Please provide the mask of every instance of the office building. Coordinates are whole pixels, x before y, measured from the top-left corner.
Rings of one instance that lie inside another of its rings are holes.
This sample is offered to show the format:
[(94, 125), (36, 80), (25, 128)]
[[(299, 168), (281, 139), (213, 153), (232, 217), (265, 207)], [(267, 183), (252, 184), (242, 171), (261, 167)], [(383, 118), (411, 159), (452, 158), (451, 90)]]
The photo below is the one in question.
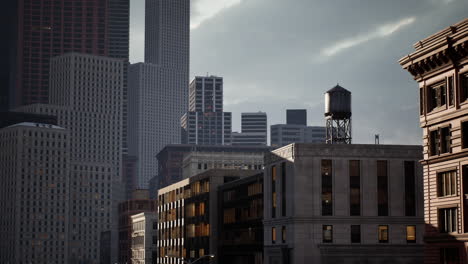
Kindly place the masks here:
[(13, 125), (19, 123), (27, 122), (30, 123), (39, 123), (44, 124), (57, 125), (57, 119), (55, 116), (45, 115), (41, 115), (28, 113), (12, 112), (0, 112), (0, 128), (2, 128)]
[(18, 0), (4, 0), (2, 3), (2, 7), (0, 10), (0, 23), (3, 25), (2, 29), (3, 41), (0, 42), (0, 57), (2, 58), (0, 61), (0, 112), (4, 112), (8, 111), (13, 100), (15, 85), (16, 64), (17, 62), (16, 57), (18, 46), (18, 21), (17, 17), (18, 11)]
[(154, 212), (144, 212), (131, 216), (131, 220), (132, 230), (131, 236), (132, 241), (131, 248), (132, 255), (131, 256), (131, 263), (146, 264), (152, 264), (156, 262), (154, 261), (157, 257), (157, 250), (156, 245), (157, 241), (156, 237), (157, 231), (157, 214)]
[(268, 152), (268, 148), (243, 149), (240, 148), (235, 151), (225, 151), (227, 152), (216, 150), (212, 151), (206, 150), (207, 151), (197, 150), (191, 151), (184, 156), (182, 164), (183, 172), (183, 179), (188, 178), (206, 171), (213, 169), (245, 170), (259, 170), (263, 169), (264, 159), (264, 154)]
[(93, 0), (89, 1), (79, 0), (50, 1), (44, 0), (21, 0), (16, 7), (16, 23), (7, 24), (18, 28), (13, 35), (17, 37), (17, 42), (12, 44), (17, 46), (16, 53), (10, 53), (15, 56), (13, 65), (17, 67), (13, 73), (15, 77), (14, 91), (15, 91), (13, 106), (27, 105), (37, 103), (49, 103), (49, 68), (51, 58), (65, 53), (76, 52), (104, 56), (114, 56), (128, 60), (128, 0), (109, 0), (105, 1)]
[(17, 111), (57, 116), (58, 125), (65, 127), (69, 130), (70, 142), (70, 209), (69, 241), (69, 262), (97, 263), (99, 259), (100, 234), (104, 231), (113, 230), (112, 248), (113, 256), (117, 256), (117, 205), (119, 201), (124, 199), (124, 191), (118, 188), (122, 180), (121, 174), (122, 168), (122, 121), (123, 61), (111, 58), (73, 53), (69, 53), (52, 59), (51, 64), (50, 96), (51, 104), (37, 104), (20, 107)]
[(264, 193), (264, 259), (266, 264), (346, 263), (423, 263), (423, 241), (424, 237), (422, 171), (419, 161), (422, 157), (421, 146), (386, 145), (315, 144), (292, 144), (273, 151), (265, 156)]
[(181, 129), (182, 144), (209, 145), (231, 145), (232, 117), (231, 112), (223, 112), (223, 80), (221, 77), (213, 76), (202, 77), (198, 76), (189, 84), (189, 110), (181, 118)]
[(325, 127), (315, 126), (294, 125), (286, 124), (278, 124), (270, 126), (271, 144), (272, 147), (279, 147), (287, 145), (293, 143), (325, 143), (326, 131)]
[[(199, 160), (203, 169), (198, 170), (198, 162), (194, 163), (190, 161), (185, 164), (192, 164), (188, 167), (194, 168), (187, 175), (192, 175), (213, 168), (223, 168), (225, 163), (219, 158), (217, 156), (226, 158), (230, 161), (226, 164), (227, 168), (234, 168), (234, 166), (248, 165), (263, 166), (263, 161), (258, 163), (265, 153), (272, 149), (268, 147), (248, 146), (198, 145), (175, 144), (173, 145), (168, 145), (158, 153), (157, 157), (159, 166), (158, 172), (159, 184), (159, 189), (180, 181), (184, 179), (184, 158), (191, 153), (200, 153), (201, 155), (196, 154), (192, 157), (203, 158)], [(245, 154), (250, 157), (254, 157), (254, 161), (249, 161), (241, 156)], [(150, 194), (151, 196), (152, 189), (150, 189)]]
[(423, 130), (423, 153), (425, 224), (426, 222), (425, 238), (426, 244), (425, 263), (467, 263), (468, 235), (468, 167), (468, 124), (467, 120), (468, 110), (468, 18), (458, 23), (440, 31), (414, 44), (415, 51), (399, 60), (402, 67), (410, 73), (418, 83), (419, 89), (419, 117), (420, 125)]
[(241, 133), (235, 132), (232, 133), (232, 145), (242, 145), (246, 146), (251, 145), (267, 145), (267, 117), (266, 113), (262, 112), (258, 112), (254, 113), (241, 113)]
[(132, 248), (131, 250), (132, 242), (132, 220), (131, 216), (144, 212), (156, 212), (156, 200), (149, 200), (149, 194), (148, 190), (135, 190), (129, 200), (124, 201), (119, 204), (119, 224), (118, 228), (119, 236), (119, 242), (118, 263), (132, 263)]
[(218, 249), (219, 263), (228, 264), (263, 264), (263, 258), (263, 172), (259, 174), (230, 182), (218, 187), (218, 199), (220, 202), (220, 211), (218, 214), (219, 229), (218, 242)]
[(286, 124), (291, 125), (301, 125), (306, 126), (307, 124), (307, 110), (305, 109), (287, 109), (286, 112)]
[(0, 237), (0, 263), (64, 263), (68, 262), (69, 230), (70, 221), (69, 192), (70, 177), (69, 170), (69, 154), (70, 146), (69, 131), (59, 126), (38, 123), (24, 122), (5, 127), (0, 129)]
[(145, 12), (145, 63), (137, 63), (129, 66), (128, 121), (128, 154), (137, 157), (138, 188), (148, 188), (150, 179), (157, 176), (158, 166), (156, 155), (168, 144), (181, 144), (180, 125), (180, 117), (187, 112), (188, 94), (189, 59), (189, 47), (190, 1), (182, 0), (147, 0)]
[[(204, 264), (209, 263), (220, 263), (216, 254), (218, 247), (219, 228), (218, 224), (219, 204), (217, 188), (226, 183), (235, 180), (255, 175), (262, 172), (258, 170), (231, 170), (213, 169), (158, 190), (158, 237), (157, 235), (158, 256), (157, 263), (180, 263), (182, 258), (185, 260), (193, 260), (203, 257), (199, 262)], [(207, 257), (212, 254), (216, 256), (213, 258)]]

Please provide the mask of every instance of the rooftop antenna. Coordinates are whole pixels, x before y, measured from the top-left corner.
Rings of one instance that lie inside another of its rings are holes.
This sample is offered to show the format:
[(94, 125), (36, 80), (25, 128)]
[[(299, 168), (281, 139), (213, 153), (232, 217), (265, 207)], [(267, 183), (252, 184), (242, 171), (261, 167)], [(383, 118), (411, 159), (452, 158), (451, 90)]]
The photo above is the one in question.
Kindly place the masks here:
[(376, 134), (375, 137), (375, 144), (378, 145), (380, 144), (379, 135), (380, 134)]

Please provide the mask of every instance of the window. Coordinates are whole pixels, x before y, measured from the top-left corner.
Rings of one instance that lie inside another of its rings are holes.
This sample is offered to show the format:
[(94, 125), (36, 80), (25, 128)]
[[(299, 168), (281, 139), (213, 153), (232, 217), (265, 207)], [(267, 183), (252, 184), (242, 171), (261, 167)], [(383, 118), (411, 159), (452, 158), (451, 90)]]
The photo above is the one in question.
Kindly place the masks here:
[(463, 102), (467, 100), (468, 98), (468, 73), (465, 73), (460, 75), (460, 89), (461, 95), (460, 102)]
[(350, 188), (350, 215), (353, 216), (359, 216), (360, 214), (360, 161), (358, 160), (353, 160), (349, 161), (349, 166)]
[(333, 210), (332, 201), (332, 160), (322, 160), (321, 163), (322, 185), (322, 214), (323, 216), (327, 216), (332, 215)]
[(378, 216), (388, 216), (388, 186), (387, 165), (387, 161), (383, 160), (379, 161), (377, 161), (377, 185), (378, 191), (377, 189), (378, 207)]
[(449, 153), (450, 151), (451, 146), (450, 141), (451, 140), (450, 133), (450, 127), (444, 127), (440, 129), (440, 137), (441, 135), (440, 144), (440, 153)]
[(277, 207), (276, 198), (276, 166), (272, 166), (271, 171), (271, 179), (272, 197), (272, 206), (271, 217), (274, 218), (276, 217), (276, 205)]
[(406, 227), (406, 237), (407, 243), (416, 243), (416, 226), (412, 225), (410, 225)]
[(456, 190), (457, 179), (456, 178), (456, 171), (448, 171), (446, 172), (442, 172), (437, 174), (437, 179), (438, 197), (442, 197), (447, 196), (456, 195), (457, 191)]
[(439, 155), (445, 153), (449, 153), (451, 150), (451, 141), (450, 128), (448, 125), (447, 127), (439, 128), (440, 129), (430, 131), (430, 147), (429, 145), (430, 151), (430, 155)]
[(351, 243), (361, 243), (361, 226), (359, 225), (351, 225)]
[(439, 149), (439, 130), (432, 130), (434, 131), (430, 131), (429, 137), (430, 143), (429, 142), (430, 154), (431, 156), (440, 154)]
[(462, 141), (462, 148), (468, 148), (468, 121), (464, 122), (462, 122), (461, 125)]
[(285, 243), (286, 241), (286, 227), (284, 226), (282, 226), (282, 243)]
[(446, 105), (446, 92), (447, 94), (445, 81), (443, 81), (428, 87), (428, 97), (429, 95), (428, 102), (428, 107), (427, 112), (430, 112), (437, 108), (442, 107)]
[(282, 199), (282, 205), (281, 203), (282, 208), (281, 209), (283, 218), (285, 215), (286, 217), (286, 205), (287, 201), (286, 196), (286, 164), (284, 161), (281, 165), (281, 177), (282, 177), (281, 181)]
[(331, 243), (333, 240), (333, 226), (331, 225), (323, 225), (323, 242), (326, 243)]
[(449, 233), (456, 232), (457, 230), (457, 208), (442, 208), (444, 209), (439, 209), (439, 231), (442, 233)]
[(419, 97), (420, 103), (420, 115), (423, 115), (424, 113), (424, 89), (419, 89), (419, 93), (420, 99)]
[(453, 106), (455, 102), (454, 98), (454, 87), (453, 78), (451, 75), (447, 80), (448, 84), (449, 100), (449, 106)]
[(378, 230), (378, 237), (379, 243), (388, 243), (388, 226), (386, 225), (379, 225)]
[(441, 248), (440, 251), (440, 263), (443, 264), (458, 264), (462, 263), (460, 259), (460, 255), (459, 250), (458, 248)]
[(413, 161), (404, 161), (405, 181), (405, 216), (415, 216), (416, 214), (416, 199), (415, 176), (415, 162)]
[(276, 242), (276, 228), (274, 227), (272, 227), (271, 232), (272, 244), (275, 244)]

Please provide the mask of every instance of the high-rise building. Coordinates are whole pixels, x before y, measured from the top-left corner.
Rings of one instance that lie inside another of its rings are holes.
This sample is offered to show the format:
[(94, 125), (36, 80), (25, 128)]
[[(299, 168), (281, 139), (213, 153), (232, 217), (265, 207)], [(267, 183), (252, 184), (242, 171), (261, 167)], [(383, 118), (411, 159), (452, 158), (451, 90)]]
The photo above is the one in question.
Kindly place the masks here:
[(17, 63), (15, 106), (49, 102), (49, 72), (50, 58), (68, 52), (79, 52), (97, 55), (108, 55), (108, 22), (105, 18), (109, 15), (107, 1), (91, 0), (92, 1), (76, 0), (50, 1), (43, 0), (20, 0), (18, 8), (18, 44)]
[(13, 112), (0, 112), (0, 128), (2, 128), (19, 123), (27, 122), (32, 123), (36, 123), (56, 125), (58, 124), (57, 119), (57, 117), (48, 115), (43, 115), (27, 113)]
[(128, 121), (128, 153), (137, 158), (137, 168), (138, 188), (147, 188), (149, 183), (150, 179), (157, 176), (158, 166), (156, 155), (166, 144), (177, 144), (181, 143), (180, 128), (180, 117), (187, 111), (188, 97), (190, 13), (190, 1), (184, 0), (147, 0), (145, 14), (145, 63), (137, 63), (129, 66)]
[(13, 101), (15, 84), (16, 62), (17, 64), (16, 58), (18, 46), (18, 20), (17, 18), (19, 1), (15, 0), (6, 0), (2, 2), (2, 7), (0, 10), (0, 22), (3, 26), (2, 29), (3, 39), (0, 43), (0, 66), (0, 112), (9, 110)]
[(264, 264), (298, 264), (319, 263), (324, 264), (345, 263), (422, 263), (424, 242), (423, 183), (422, 169), (419, 162), (422, 157), (422, 146), (327, 144), (292, 144), (276, 150), (265, 156), (264, 184)]
[[(256, 175), (262, 172), (261, 170), (235, 170), (213, 169), (175, 183), (164, 188), (158, 189), (158, 224), (157, 245), (159, 253), (157, 263), (177, 264), (189, 260), (194, 260), (202, 257), (197, 263), (219, 263), (218, 248), (218, 240), (220, 227), (223, 223), (219, 221), (220, 217), (224, 214), (220, 211), (220, 202), (218, 194), (218, 188), (224, 184), (236, 180)], [(248, 210), (244, 210), (240, 215), (248, 213)], [(208, 257), (214, 254), (213, 258)], [(255, 215), (259, 212), (256, 210)], [(254, 210), (258, 208), (251, 208)]]
[(325, 143), (326, 131), (325, 127), (315, 126), (294, 125), (282, 124), (278, 124), (270, 126), (271, 142), (271, 146), (278, 147), (284, 146), (293, 143)]
[(232, 133), (232, 145), (267, 145), (267, 117), (266, 113), (262, 112), (257, 112), (253, 113), (241, 113), (241, 133), (235, 132)]
[(306, 126), (307, 124), (307, 110), (305, 109), (287, 109), (286, 112), (286, 124), (293, 125), (302, 125)]
[(425, 233), (425, 263), (467, 263), (468, 232), (468, 116), (468, 18), (458, 23), (440, 31), (414, 44), (415, 51), (399, 60), (402, 67), (408, 71), (418, 83), (420, 125), (423, 129), (423, 145), (424, 197), (425, 201), (424, 205), (426, 226)]
[(48, 124), (26, 122), (16, 124), (0, 129), (0, 237), (0, 263), (68, 263), (69, 229), (69, 185), (70, 181), (69, 166), (69, 152), (70, 148), (69, 131), (61, 127)]
[[(117, 231), (117, 202), (123, 199), (123, 190), (116, 191), (121, 181), (122, 159), (122, 103), (124, 62), (119, 59), (73, 53), (69, 53), (52, 59), (50, 71), (51, 76), (50, 85), (50, 94), (51, 104), (35, 104), (22, 107), (18, 111), (58, 116), (58, 126), (66, 127), (69, 131), (70, 143), (70, 188), (69, 193), (70, 201), (69, 230), (69, 263), (97, 263), (99, 259), (100, 234), (105, 231), (112, 230)], [(112, 242), (118, 247), (116, 237)]]
[(182, 116), (181, 121), (182, 132), (181, 130), (182, 144), (211, 145), (231, 145), (232, 116), (230, 112), (223, 112), (223, 81), (222, 77), (213, 76), (203, 77), (198, 76), (189, 84), (189, 111)]

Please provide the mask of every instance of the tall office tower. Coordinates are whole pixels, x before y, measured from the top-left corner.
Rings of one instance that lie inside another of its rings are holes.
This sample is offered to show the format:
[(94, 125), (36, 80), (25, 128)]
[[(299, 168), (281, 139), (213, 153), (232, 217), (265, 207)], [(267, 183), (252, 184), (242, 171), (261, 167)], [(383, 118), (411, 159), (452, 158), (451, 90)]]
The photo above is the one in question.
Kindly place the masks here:
[(307, 124), (307, 110), (305, 109), (287, 109), (286, 112), (286, 124), (297, 125), (302, 125), (306, 126)]
[(16, 124), (0, 129), (0, 237), (0, 263), (67, 263), (68, 259), (69, 196), (69, 138), (68, 131), (55, 125), (26, 122)]
[(468, 18), (458, 23), (442, 30), (414, 44), (415, 52), (402, 58), (399, 62), (403, 68), (409, 72), (418, 83), (416, 88), (419, 94), (419, 115), (420, 125), (423, 130), (423, 161), (424, 180), (425, 240), (425, 263), (468, 263), (468, 162)]
[(13, 106), (26, 105), (34, 103), (48, 103), (49, 77), (49, 64), (51, 58), (68, 52), (76, 52), (120, 58), (128, 60), (128, 4), (129, 0), (63, 0), (59, 1), (41, 0), (19, 0), (15, 15), (16, 23), (7, 23), (8, 27), (17, 25), (17, 29), (14, 33), (17, 44), (17, 53), (13, 55), (15, 59), (15, 92)]
[(180, 133), (180, 117), (187, 111), (189, 66), (190, 0), (147, 0), (145, 14), (145, 63), (137, 63), (129, 66), (128, 122), (128, 154), (137, 158), (137, 176), (138, 188), (148, 188), (150, 179), (157, 175), (158, 167), (156, 155), (167, 144), (176, 144), (181, 142)]
[(12, 99), (15, 79), (14, 79), (16, 67), (17, 41), (18, 23), (17, 19), (18, 0), (6, 0), (2, 2), (2, 7), (0, 10), (0, 23), (3, 25), (2, 30), (3, 39), (0, 43), (0, 66), (0, 112), (9, 110)]
[(256, 112), (252, 113), (241, 113), (241, 133), (235, 132), (232, 133), (232, 145), (267, 145), (267, 117), (266, 113), (262, 112)]
[[(121, 144), (122, 132), (122, 115), (123, 61), (118, 59), (74, 53), (70, 53), (51, 59), (51, 80), (50, 84), (51, 94), (51, 105), (37, 104), (22, 107), (17, 110), (25, 112), (54, 115), (58, 117), (58, 124), (67, 128), (70, 134), (70, 190), (69, 263), (97, 263), (99, 259), (100, 232), (111, 230), (117, 230), (117, 202), (121, 199), (120, 192), (115, 191), (121, 179), (122, 148)], [(116, 248), (118, 239), (112, 239)]]
[(181, 121), (181, 128), (182, 144), (210, 145), (231, 145), (231, 131), (232, 117), (230, 112), (223, 112), (223, 81), (222, 77), (213, 76), (205, 77), (201, 77), (197, 76), (189, 85), (189, 111), (182, 116)]

